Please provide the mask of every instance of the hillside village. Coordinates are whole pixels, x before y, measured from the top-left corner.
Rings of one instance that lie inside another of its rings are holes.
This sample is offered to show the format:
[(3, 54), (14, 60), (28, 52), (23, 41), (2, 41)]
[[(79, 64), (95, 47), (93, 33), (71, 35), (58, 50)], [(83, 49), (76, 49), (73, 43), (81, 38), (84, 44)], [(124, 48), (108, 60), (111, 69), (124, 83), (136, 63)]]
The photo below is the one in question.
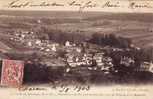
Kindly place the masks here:
[[(152, 61), (138, 61), (137, 56), (133, 54), (135, 50), (139, 52), (141, 49), (132, 45), (131, 46), (133, 47), (127, 48), (120, 48), (107, 45), (103, 46), (96, 44), (88, 42), (74, 42), (67, 40), (63, 43), (56, 42), (48, 39), (41, 39), (37, 33), (33, 31), (16, 31), (11, 33), (7, 33), (9, 42), (12, 45), (18, 50), (21, 50), (21, 52), (15, 52), (15, 54), (19, 53), (20, 58), (16, 58), (16, 54), (15, 56), (13, 52), (2, 52), (3, 54), (9, 56), (4, 58), (21, 60), (25, 61), (25, 63), (31, 66), (32, 64), (37, 66), (37, 67), (41, 66), (45, 66), (42, 68), (48, 68), (49, 72), (49, 75), (54, 75), (53, 72), (58, 71), (55, 73), (59, 73), (61, 72), (57, 70), (59, 69), (63, 69), (63, 71), (62, 71), (64, 75), (70, 74), (77, 71), (82, 71), (81, 75), (86, 75), (87, 71), (91, 71), (100, 72), (104, 74), (105, 75), (115, 75), (113, 74), (126, 75), (132, 73), (142, 72), (146, 72), (153, 73), (153, 65)], [(26, 56), (23, 55), (27, 53), (32, 53), (29, 55), (33, 58), (29, 58), (29, 56)], [(35, 69), (31, 69), (34, 70), (35, 72)], [(77, 76), (78, 74), (74, 75)]]
[[(30, 50), (35, 50), (40, 53), (42, 53), (50, 58), (49, 60), (55, 59), (56, 60), (60, 59), (59, 60), (63, 61), (61, 65), (63, 65), (63, 66), (68, 64), (70, 67), (85, 66), (91, 67), (87, 69), (95, 69), (95, 70), (99, 68), (101, 70), (105, 70), (109, 71), (109, 69), (112, 69), (114, 65), (113, 64), (113, 60), (111, 56), (109, 55), (105, 55), (107, 54), (106, 52), (110, 51), (111, 53), (116, 52), (124, 52), (133, 50), (129, 48), (124, 49), (122, 48), (118, 48), (106, 46), (102, 47), (98, 45), (89, 43), (87, 42), (83, 42), (77, 43), (69, 41), (68, 40), (63, 43), (65, 44), (60, 44), (60, 43), (49, 40), (44, 40), (40, 39), (36, 33), (32, 31), (21, 31), (17, 32), (8, 34), (13, 36), (9, 37), (10, 41), (19, 46), (27, 48)], [(126, 66), (126, 67), (130, 67), (132, 65), (130, 64), (135, 64), (135, 62), (134, 58), (126, 56), (122, 56), (120, 60), (120, 64), (122, 64)], [(150, 68), (152, 68), (152, 67), (151, 63), (147, 62), (143, 62), (140, 66), (144, 65), (145, 66), (150, 64)], [(52, 66), (54, 64), (47, 62), (45, 63), (41, 62), (44, 64)], [(139, 50), (136, 46), (135, 49)], [(95, 68), (90, 68), (93, 67)], [(153, 72), (152, 70), (151, 72)], [(97, 66), (94, 66), (95, 65)]]

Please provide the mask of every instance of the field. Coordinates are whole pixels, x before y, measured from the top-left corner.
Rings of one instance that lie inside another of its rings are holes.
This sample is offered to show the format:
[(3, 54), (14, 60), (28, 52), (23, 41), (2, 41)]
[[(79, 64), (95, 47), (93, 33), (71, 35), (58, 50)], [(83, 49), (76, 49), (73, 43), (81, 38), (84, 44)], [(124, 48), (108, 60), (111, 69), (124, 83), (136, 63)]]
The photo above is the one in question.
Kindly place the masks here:
[(130, 38), (136, 46), (143, 47), (153, 46), (153, 14), (149, 13), (144, 14), (132, 13), (112, 13), (92, 12), (81, 12), (83, 13), (75, 12), (51, 12), (29, 11), (24, 11), (26, 12), (20, 11), (0, 11), (0, 33), (2, 38), (3, 36), (1, 35), (7, 35), (8, 31), (9, 32), (20, 30), (34, 30), (41, 29), (41, 27), (45, 27), (51, 30), (51, 29), (64, 31), (66, 33), (80, 33), (86, 36), (91, 36), (91, 34), (96, 33), (104, 33), (106, 34), (111, 33), (128, 38)]

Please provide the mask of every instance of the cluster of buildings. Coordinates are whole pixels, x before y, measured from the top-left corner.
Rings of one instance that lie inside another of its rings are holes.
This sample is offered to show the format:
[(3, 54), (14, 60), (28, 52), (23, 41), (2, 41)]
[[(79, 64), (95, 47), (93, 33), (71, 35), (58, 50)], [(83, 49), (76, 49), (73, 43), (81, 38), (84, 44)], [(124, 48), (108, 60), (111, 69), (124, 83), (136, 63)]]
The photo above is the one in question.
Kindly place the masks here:
[(39, 39), (36, 33), (35, 32), (27, 31), (21, 31), (23, 32), (19, 31), (21, 32), (16, 32), (15, 35), (10, 38), (10, 40), (17, 42), (15, 43), (20, 43), (20, 44), (32, 49), (36, 49), (40, 51), (46, 52), (47, 53), (52, 52), (56, 52), (59, 45), (58, 43), (52, 42), (48, 40), (43, 40)]
[[(83, 66), (90, 67), (87, 69), (93, 70), (91, 69), (98, 70), (96, 69), (105, 70), (109, 70), (109, 68), (113, 67), (112, 61), (113, 60), (109, 57), (104, 56), (104, 52), (96, 52), (91, 54), (89, 48), (88, 51), (84, 52), (84, 47), (80, 44), (76, 44), (69, 41), (67, 41), (62, 45), (58, 43), (50, 41), (51, 40), (42, 40), (38, 38), (36, 33), (27, 31), (22, 31), (24, 32), (16, 32), (15, 35), (10, 38), (10, 40), (14, 41), (29, 48), (38, 50), (44, 52), (42, 53), (47, 53), (47, 55), (51, 55), (53, 53), (58, 53), (58, 50), (61, 49), (66, 52), (65, 57), (62, 61), (65, 60), (66, 64), (64, 65), (68, 65), (70, 67), (76, 67)], [(48, 62), (47, 64), (49, 64)], [(56, 60), (57, 62), (57, 59)]]
[(87, 69), (92, 70), (97, 70), (106, 71), (104, 72), (109, 73), (110, 69), (113, 68), (112, 58), (107, 56), (105, 56), (103, 52), (91, 53), (93, 54), (89, 53), (83, 53), (79, 52), (75, 51), (77, 52), (71, 52), (66, 54), (66, 60), (69, 66), (69, 67), (74, 68), (82, 66), (83, 67), (87, 67)]
[[(97, 47), (94, 48), (93, 45), (90, 44), (91, 47), (87, 48), (86, 45), (87, 47), (86, 43), (82, 42), (85, 44), (80, 45), (82, 44), (71, 43), (73, 42), (67, 41), (64, 44), (64, 45), (48, 40), (44, 40), (40, 39), (36, 33), (31, 31), (22, 31), (18, 32), (17, 32), (11, 36), (10, 40), (20, 44), (29, 48), (37, 50), (47, 55), (52, 55), (53, 53), (57, 53), (58, 55), (59, 50), (61, 50), (65, 52), (64, 57), (60, 57), (56, 58), (55, 61), (52, 62), (50, 61), (55, 59), (53, 59), (51, 59), (47, 61), (48, 63), (46, 64), (53, 64), (53, 62), (55, 66), (59, 64), (57, 63), (63, 63), (61, 64), (67, 65), (71, 68), (73, 68), (83, 66), (87, 67), (90, 70), (97, 70), (106, 71), (107, 74), (114, 66), (113, 61), (114, 60), (110, 57), (105, 55), (105, 52), (104, 52), (100, 50), (100, 51), (96, 49)], [(146, 71), (153, 72), (153, 63), (151, 62), (142, 62), (140, 66), (136, 71)], [(133, 59), (129, 57), (122, 57), (120, 63), (120, 64), (125, 66), (128, 67), (134, 64), (135, 63), (134, 59)], [(119, 51), (124, 52), (124, 50), (120, 48), (106, 48), (107, 52), (109, 50), (114, 51), (112, 52)], [(58, 60), (59, 59), (61, 60)]]

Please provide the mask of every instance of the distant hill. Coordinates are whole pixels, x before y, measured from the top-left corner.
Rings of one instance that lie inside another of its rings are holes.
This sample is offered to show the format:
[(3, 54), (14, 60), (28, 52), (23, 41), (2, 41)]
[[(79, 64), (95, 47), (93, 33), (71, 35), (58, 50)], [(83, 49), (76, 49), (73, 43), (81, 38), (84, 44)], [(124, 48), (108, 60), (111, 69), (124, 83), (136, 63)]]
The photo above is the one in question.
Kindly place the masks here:
[(59, 12), (39, 11), (0, 11), (0, 31), (3, 33), (13, 30), (13, 31), (18, 30), (29, 30), (34, 29), (34, 30), (38, 29), (42, 27), (48, 28), (48, 30), (53, 30), (51, 29), (64, 31), (66, 33), (84, 33), (84, 35), (89, 36), (93, 33), (105, 33), (105, 34), (109, 33), (113, 33), (120, 36), (126, 37), (131, 39), (135, 45), (142, 47), (152, 46), (153, 44), (153, 14), (149, 13), (121, 13), (113, 13), (93, 12), (81, 12), (83, 13), (75, 12), (63, 12), (57, 11)]

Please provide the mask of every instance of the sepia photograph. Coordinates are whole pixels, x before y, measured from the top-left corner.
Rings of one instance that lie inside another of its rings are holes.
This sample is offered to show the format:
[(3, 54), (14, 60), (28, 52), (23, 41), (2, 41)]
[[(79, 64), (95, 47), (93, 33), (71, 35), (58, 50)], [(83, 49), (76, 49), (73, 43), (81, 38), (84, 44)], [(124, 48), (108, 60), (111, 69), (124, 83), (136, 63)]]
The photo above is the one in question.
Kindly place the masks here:
[[(71, 91), (72, 88), (69, 88), (69, 86), (73, 87), (73, 91), (80, 92), (80, 91), (87, 92), (92, 89), (92, 86), (100, 87), (105, 86), (114, 86), (118, 85), (123, 86), (142, 86), (153, 85), (153, 12), (153, 6), (149, 5), (148, 2), (152, 2), (152, 0), (148, 0), (147, 3), (142, 3), (143, 0), (124, 0), (130, 2), (127, 8), (132, 10), (128, 11), (122, 6), (126, 6), (117, 0), (102, 1), (104, 3), (95, 3), (96, 0), (91, 1), (87, 1), (83, 4), (77, 1), (65, 0), (69, 3), (57, 2), (54, 0), (46, 0), (38, 2), (34, 3), (29, 0), (5, 0), (0, 2), (4, 3), (4, 8), (1, 7), (0, 14), (0, 80), (1, 82), (0, 89), (17, 88), (22, 91), (24, 90), (29, 91), (44, 91), (46, 87), (55, 90), (59, 88), (59, 93), (62, 92), (66, 93)], [(88, 9), (99, 9), (100, 5), (102, 7), (103, 11), (88, 11)], [(62, 10), (50, 10), (49, 7), (54, 7)], [(60, 8), (66, 9), (69, 4), (70, 10), (63, 10)], [(144, 13), (142, 9), (152, 9), (147, 11)], [(71, 7), (78, 8), (75, 12)], [(141, 9), (141, 12), (133, 9)], [(141, 3), (137, 3), (137, 1), (141, 1)], [(5, 7), (9, 9), (4, 10)], [(33, 8), (35, 10), (28, 10)], [(43, 86), (41, 88), (37, 86)]]

